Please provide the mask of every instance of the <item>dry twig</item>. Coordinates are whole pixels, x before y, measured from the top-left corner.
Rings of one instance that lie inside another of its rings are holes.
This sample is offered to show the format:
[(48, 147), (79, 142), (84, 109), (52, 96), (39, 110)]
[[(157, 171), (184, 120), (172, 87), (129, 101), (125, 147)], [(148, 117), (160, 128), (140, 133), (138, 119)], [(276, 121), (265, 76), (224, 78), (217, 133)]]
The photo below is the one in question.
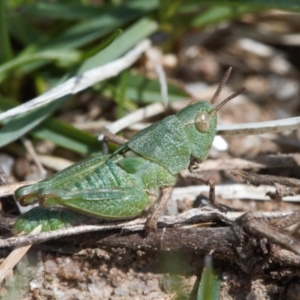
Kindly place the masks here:
[(291, 167), (300, 167), (300, 153), (295, 153), (293, 154), (282, 154), (262, 156), (240, 159), (241, 158), (219, 159), (214, 160), (210, 159), (206, 160), (200, 164), (197, 165), (197, 168), (194, 169), (194, 172), (198, 172), (216, 170), (223, 170), (246, 169), (278, 168)]
[[(84, 233), (101, 231), (118, 230), (122, 229), (123, 232), (130, 232), (143, 231), (146, 218), (139, 218), (130, 221), (97, 225), (83, 225), (49, 232), (45, 232), (35, 235), (29, 235), (9, 238), (0, 240), (0, 248), (24, 245), (25, 244), (41, 243), (52, 239), (56, 239), (67, 236), (76, 235)], [(185, 226), (191, 224), (195, 224), (203, 222), (222, 222), (226, 224), (231, 224), (245, 212), (234, 212), (222, 213), (217, 210), (212, 210), (208, 211), (197, 209), (192, 209), (177, 216), (164, 216), (159, 218), (158, 227), (164, 227), (176, 226), (179, 230), (179, 226)], [(273, 217), (279, 218), (280, 217), (284, 217), (290, 213), (264, 212), (259, 215), (264, 216), (268, 218)]]
[(279, 176), (265, 175), (250, 173), (242, 171), (233, 171), (232, 174), (236, 177), (245, 182), (252, 184), (256, 186), (263, 184), (275, 185), (276, 189), (276, 193), (268, 192), (268, 195), (275, 199), (280, 200), (282, 199), (282, 197), (291, 195), (294, 196), (300, 193), (300, 180), (298, 179), (286, 177)]

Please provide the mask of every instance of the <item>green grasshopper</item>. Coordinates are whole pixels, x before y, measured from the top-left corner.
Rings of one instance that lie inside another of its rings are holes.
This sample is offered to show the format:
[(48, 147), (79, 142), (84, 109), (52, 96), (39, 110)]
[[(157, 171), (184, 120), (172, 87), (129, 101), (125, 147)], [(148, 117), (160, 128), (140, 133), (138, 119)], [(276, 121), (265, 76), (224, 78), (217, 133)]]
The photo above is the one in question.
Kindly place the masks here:
[(160, 200), (157, 208), (147, 221), (146, 225), (147, 229), (153, 229), (156, 225), (159, 214), (168, 199), (179, 174), (186, 178), (200, 181), (210, 186), (210, 200), (214, 207), (221, 208), (214, 200), (214, 182), (191, 172), (187, 169), (191, 164), (191, 160), (203, 161), (207, 157), (215, 135), (217, 123), (217, 111), (226, 103), (241, 93), (244, 89), (240, 90), (221, 102), (217, 107), (213, 106), (230, 74), (231, 67), (225, 74), (211, 102), (193, 102), (174, 115), (169, 116), (137, 133), (128, 142), (121, 146), (112, 155), (101, 155), (83, 160), (35, 184), (22, 187), (17, 190), (15, 195), (20, 204), (24, 206), (38, 202), (40, 207), (36, 207), (18, 219), (13, 229), (13, 233), (24, 232), (28, 233), (41, 223), (43, 231), (53, 230), (90, 221), (91, 217), (103, 220), (118, 220), (134, 218), (146, 211), (158, 200)]

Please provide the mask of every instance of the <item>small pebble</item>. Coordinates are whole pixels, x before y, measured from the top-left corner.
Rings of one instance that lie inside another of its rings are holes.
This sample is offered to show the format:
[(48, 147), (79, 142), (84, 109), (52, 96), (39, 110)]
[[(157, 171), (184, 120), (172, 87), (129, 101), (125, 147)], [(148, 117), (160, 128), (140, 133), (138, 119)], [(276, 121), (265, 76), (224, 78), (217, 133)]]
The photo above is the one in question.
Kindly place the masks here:
[(120, 296), (124, 296), (122, 297), (128, 296), (130, 291), (129, 288), (128, 283), (125, 283), (120, 286), (116, 288), (115, 287), (114, 293), (115, 295)]
[(4, 154), (0, 154), (0, 165), (4, 173), (7, 177), (10, 176), (11, 176), (12, 170), (12, 168), (14, 164), (14, 158), (8, 155), (3, 153)]

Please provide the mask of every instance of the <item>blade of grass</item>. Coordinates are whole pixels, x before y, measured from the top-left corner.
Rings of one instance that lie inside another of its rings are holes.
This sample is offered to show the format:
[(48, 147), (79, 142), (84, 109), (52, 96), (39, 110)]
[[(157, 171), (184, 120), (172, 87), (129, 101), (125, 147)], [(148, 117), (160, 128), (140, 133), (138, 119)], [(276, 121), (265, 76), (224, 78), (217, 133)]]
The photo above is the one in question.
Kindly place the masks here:
[(125, 94), (126, 96), (126, 91), (128, 87), (129, 72), (130, 71), (126, 70), (119, 76), (120, 82), (118, 86), (119, 87), (117, 93), (116, 98), (115, 98), (117, 102), (117, 119), (119, 119), (123, 117), (125, 112), (125, 105), (126, 99)]
[(67, 97), (65, 97), (53, 103), (47, 105), (38, 110), (31, 111), (29, 112), (15, 117), (9, 122), (1, 128), (0, 133), (0, 147), (6, 145), (11, 142), (22, 136), (42, 122), (45, 118), (59, 107), (66, 101), (67, 101)]
[(140, 13), (136, 12), (137, 13), (125, 15), (117, 18), (113, 18), (112, 16), (103, 16), (92, 19), (78, 24), (68, 29), (55, 39), (49, 41), (41, 46), (42, 49), (55, 48), (60, 48), (71, 49), (81, 47), (86, 44), (98, 39), (104, 36), (113, 30), (121, 27), (125, 24), (140, 16)]
[[(129, 72), (127, 76), (129, 76), (127, 80), (126, 89), (124, 89), (123, 102), (123, 107), (128, 111), (134, 111), (137, 109), (137, 105), (134, 103), (145, 104), (158, 103), (162, 103), (162, 100), (160, 84), (158, 80), (149, 79), (139, 75), (134, 75)], [(99, 92), (109, 98), (115, 99), (119, 106), (118, 102), (120, 95), (120, 90), (122, 90), (122, 83), (119, 78), (114, 78), (106, 82), (101, 83), (99, 87)], [(187, 94), (183, 88), (167, 83), (168, 89), (168, 96), (170, 99), (170, 103), (178, 101), (182, 101), (190, 99), (190, 95)], [(119, 125), (113, 128), (109, 126), (109, 131), (115, 133), (121, 129), (116, 130), (114, 129), (119, 128)], [(121, 119), (114, 123), (122, 124), (122, 129), (126, 128), (125, 124), (128, 122), (123, 123), (119, 123)], [(130, 120), (134, 121), (133, 120), (130, 116)], [(118, 120), (121, 116), (120, 113)], [(160, 112), (161, 108), (160, 106), (159, 110)], [(129, 115), (125, 116), (129, 118)]]
[(45, 32), (43, 32), (41, 28), (40, 28), (34, 24), (33, 25), (32, 19), (26, 18), (24, 18), (24, 15), (15, 13), (17, 14), (13, 14), (9, 15), (8, 13), (7, 21), (7, 25), (10, 33), (13, 38), (21, 43), (25, 46), (27, 46), (31, 44), (35, 44), (39, 42), (41, 38), (45, 38)]
[(77, 74), (81, 74), (86, 71), (101, 65), (103, 65), (110, 61), (112, 61), (119, 57), (131, 49), (135, 45), (140, 41), (154, 33), (157, 28), (156, 23), (151, 20), (147, 18), (142, 18), (126, 29), (122, 35), (118, 37), (115, 41), (102, 51), (98, 53), (92, 57), (86, 60), (80, 67), (77, 72)]
[[(148, 36), (156, 30), (156, 24), (147, 19), (142, 19), (134, 24), (119, 38), (112, 44), (96, 55), (87, 60), (78, 70), (77, 74), (81, 74), (85, 71), (108, 62), (115, 59), (130, 49), (140, 40)], [(65, 102), (69, 99), (65, 97), (58, 100), (60, 101), (55, 101), (35, 110), (35, 111), (23, 114), (16, 117), (3, 127), (0, 131), (0, 136), (1, 146), (5, 145), (17, 139), (32, 129), (40, 123)]]
[(70, 63), (68, 64), (73, 64), (80, 60), (80, 52), (76, 50), (59, 49), (55, 50), (50, 50), (46, 51), (36, 52), (20, 55), (16, 58), (5, 63), (0, 66), (0, 83), (7, 76), (7, 72), (12, 71), (12, 70), (22, 66), (35, 61), (54, 61), (61, 62), (65, 64)]
[(158, 0), (149, 0), (147, 1), (132, 1), (122, 5), (116, 7), (110, 4), (102, 5), (101, 6), (85, 5), (73, 3), (65, 3), (61, 2), (53, 3), (39, 2), (29, 5), (25, 5), (21, 7), (26, 13), (32, 16), (42, 18), (57, 19), (70, 20), (74, 20), (86, 18), (98, 17), (102, 14), (110, 13), (112, 9), (117, 14), (129, 14), (131, 9), (140, 10), (147, 12), (154, 10), (158, 7)]
[(176, 14), (176, 12), (182, 3), (182, 0), (160, 0), (159, 3), (159, 12), (160, 18), (163, 22), (164, 21), (170, 18)]
[(236, 6), (243, 5), (249, 5), (249, 7), (256, 8), (264, 9), (277, 8), (291, 10), (297, 9), (298, 11), (300, 8), (300, 2), (297, 0), (263, 0), (265, 1), (257, 0), (199, 0), (190, 0), (185, 2), (185, 4), (192, 3), (202, 4), (215, 5), (238, 5)]
[(117, 37), (121, 35), (123, 31), (120, 29), (116, 29), (110, 34), (98, 45), (90, 50), (85, 52), (83, 58), (86, 59), (98, 53), (103, 50), (111, 44)]
[[(157, 4), (155, 0), (150, 1), (133, 1), (125, 5), (115, 7), (108, 5), (101, 6), (101, 13), (93, 17), (89, 17), (81, 22), (71, 26), (64, 30), (61, 30), (62, 33), (55, 37), (51, 34), (42, 33), (42, 35), (38, 35), (39, 39), (36, 40), (35, 52), (39, 53), (46, 51), (46, 52), (50, 51), (54, 53), (57, 51), (75, 49), (97, 40), (108, 34), (112, 31), (144, 15), (148, 14), (156, 8)], [(14, 69), (18, 66), (18, 72), (24, 74), (29, 73), (43, 66), (47, 61), (30, 62), (28, 58), (21, 66), (18, 61), (25, 53), (32, 52), (32, 50), (25, 48), (20, 54), (10, 61), (10, 68)], [(61, 4), (57, 4), (58, 8), (54, 10), (57, 11)], [(62, 6), (67, 10), (67, 4)], [(26, 17), (25, 13), (22, 17)], [(13, 61), (17, 59), (17, 63)]]
[(51, 141), (57, 145), (62, 147), (79, 153), (86, 154), (90, 154), (97, 153), (101, 152), (101, 144), (96, 137), (88, 133), (78, 129), (73, 126), (51, 118), (46, 120), (33, 130), (30, 134), (36, 138), (47, 140)]
[(5, 1), (0, 1), (0, 38), (1, 42), (0, 53), (0, 64), (9, 60), (12, 56), (12, 51), (10, 42), (9, 37), (7, 25), (6, 20), (5, 5)]
[[(99, 152), (101, 148), (101, 144), (96, 137), (86, 132), (79, 130), (74, 127), (70, 125), (60, 121), (53, 118), (49, 118), (43, 122), (33, 130), (30, 133), (33, 137), (52, 141), (56, 145), (69, 149), (82, 154), (89, 154)], [(12, 101), (8, 101), (8, 100), (0, 96), (0, 111), (2, 111), (11, 108), (16, 105)], [(2, 139), (0, 142), (0, 148), (2, 145)], [(25, 119), (24, 124), (28, 121)], [(32, 118), (30, 114), (28, 118)], [(5, 141), (5, 134), (4, 136), (4, 143)]]
[(194, 27), (205, 26), (212, 24), (214, 24), (223, 20), (223, 21), (227, 21), (231, 20), (238, 19), (242, 14), (251, 12), (249, 6), (242, 5), (238, 6), (223, 6), (219, 5), (217, 6), (213, 6), (206, 10), (200, 14), (199, 14), (190, 20), (190, 26)]
[[(144, 104), (148, 104), (156, 102), (161, 102), (161, 96), (160, 85), (158, 80), (149, 79), (142, 76), (138, 75), (129, 74), (128, 84), (125, 93), (125, 97), (135, 102)], [(178, 87), (172, 84), (168, 83), (168, 92), (169, 102), (182, 101), (190, 98), (190, 96), (185, 92), (183, 88)], [(118, 83), (116, 79), (112, 79), (107, 83), (103, 83), (101, 90), (108, 97), (112, 97), (112, 92), (110, 86), (115, 87)]]
[(204, 262), (205, 266), (202, 273), (199, 289), (198, 288), (197, 300), (219, 300), (219, 297), (221, 285), (221, 280), (219, 274), (215, 274), (213, 271), (212, 264), (212, 258), (209, 254), (204, 258)]

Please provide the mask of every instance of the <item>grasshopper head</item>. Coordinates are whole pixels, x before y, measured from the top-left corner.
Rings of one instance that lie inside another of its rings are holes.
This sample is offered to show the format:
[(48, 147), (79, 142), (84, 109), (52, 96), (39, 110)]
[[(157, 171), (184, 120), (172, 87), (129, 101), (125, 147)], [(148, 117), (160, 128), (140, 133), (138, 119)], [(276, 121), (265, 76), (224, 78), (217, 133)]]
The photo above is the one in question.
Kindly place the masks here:
[(192, 103), (177, 113), (177, 117), (179, 118), (182, 123), (183, 127), (188, 138), (190, 144), (191, 152), (192, 157), (200, 161), (204, 160), (207, 156), (211, 147), (216, 132), (217, 124), (217, 111), (222, 107), (229, 101), (234, 98), (245, 90), (245, 87), (239, 90), (224, 100), (216, 107), (214, 105), (224, 86), (231, 72), (232, 68), (230, 67), (225, 74), (221, 82), (210, 103), (201, 101)]

